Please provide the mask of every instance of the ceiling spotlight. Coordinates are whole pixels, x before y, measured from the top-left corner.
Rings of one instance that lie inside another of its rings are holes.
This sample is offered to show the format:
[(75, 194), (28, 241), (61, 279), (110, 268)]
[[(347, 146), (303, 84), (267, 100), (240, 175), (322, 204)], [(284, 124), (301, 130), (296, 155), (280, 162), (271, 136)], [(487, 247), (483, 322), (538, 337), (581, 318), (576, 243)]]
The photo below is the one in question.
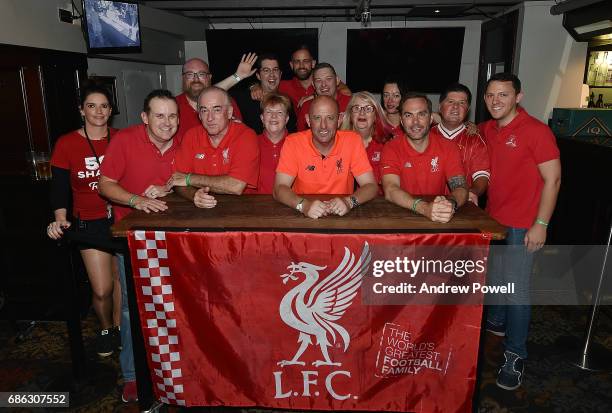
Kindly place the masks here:
[(439, 9), (435, 9), (434, 12), (435, 13), (440, 13), (440, 10)]
[(360, 4), (356, 7), (355, 14), (355, 20), (360, 21), (362, 26), (368, 26), (371, 21), (370, 0), (361, 0)]

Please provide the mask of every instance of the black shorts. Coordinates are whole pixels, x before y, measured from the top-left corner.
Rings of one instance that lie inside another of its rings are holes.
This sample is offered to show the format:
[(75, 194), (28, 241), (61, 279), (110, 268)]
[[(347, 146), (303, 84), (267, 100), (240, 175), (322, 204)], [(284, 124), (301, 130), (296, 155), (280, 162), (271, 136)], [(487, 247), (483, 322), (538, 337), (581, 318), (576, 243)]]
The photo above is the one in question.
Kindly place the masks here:
[(90, 249), (96, 249), (111, 253), (118, 249), (117, 241), (112, 238), (111, 233), (111, 227), (113, 224), (113, 220), (108, 218), (104, 218), (92, 220), (82, 220), (75, 217), (67, 237), (76, 245), (79, 250)]

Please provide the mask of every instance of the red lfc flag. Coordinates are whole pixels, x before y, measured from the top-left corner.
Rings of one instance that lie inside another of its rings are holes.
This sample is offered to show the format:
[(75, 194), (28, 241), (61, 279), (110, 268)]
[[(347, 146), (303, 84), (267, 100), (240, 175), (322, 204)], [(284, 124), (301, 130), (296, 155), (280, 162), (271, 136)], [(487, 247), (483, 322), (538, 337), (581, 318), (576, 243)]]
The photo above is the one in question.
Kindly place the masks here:
[[(488, 246), (488, 237), (481, 234), (334, 234), (255, 232), (218, 232), (206, 233), (135, 231), (128, 234), (136, 292), (147, 356), (157, 398), (165, 403), (192, 406), (258, 406), (283, 409), (404, 411), (431, 412), (471, 412), (482, 311), (482, 305), (369, 305), (363, 302), (365, 279), (372, 276), (373, 248), (388, 245), (421, 245), (442, 246), (465, 245)], [(480, 248), (485, 259), (488, 248)]]

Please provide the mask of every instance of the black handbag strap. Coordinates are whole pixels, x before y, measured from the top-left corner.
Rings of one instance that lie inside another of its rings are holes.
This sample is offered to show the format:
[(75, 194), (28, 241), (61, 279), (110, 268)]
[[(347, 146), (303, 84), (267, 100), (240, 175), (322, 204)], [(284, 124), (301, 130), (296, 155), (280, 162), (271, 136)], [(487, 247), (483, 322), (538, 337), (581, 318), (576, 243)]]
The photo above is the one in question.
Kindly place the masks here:
[[(98, 163), (98, 167), (100, 167), (101, 163), (99, 158), (91, 141), (92, 141), (88, 134), (86, 127), (85, 125), (83, 128), (84, 129), (84, 133), (91, 150), (93, 153)], [(107, 126), (107, 134), (106, 138), (110, 144), (110, 130)]]

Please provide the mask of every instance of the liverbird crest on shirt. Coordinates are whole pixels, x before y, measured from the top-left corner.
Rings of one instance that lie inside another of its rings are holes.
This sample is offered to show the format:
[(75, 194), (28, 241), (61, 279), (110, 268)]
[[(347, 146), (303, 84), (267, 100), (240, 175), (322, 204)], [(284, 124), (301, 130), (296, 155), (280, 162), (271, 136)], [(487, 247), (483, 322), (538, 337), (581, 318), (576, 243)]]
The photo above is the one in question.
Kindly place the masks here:
[(228, 164), (230, 160), (229, 153), (229, 148), (225, 148), (222, 152), (223, 163), (226, 164)]
[(432, 158), (431, 163), (430, 161), (431, 167), (431, 172), (438, 172), (439, 170), (439, 162), (438, 164), (439, 157), (435, 156), (437, 157)]
[(510, 147), (515, 148), (517, 147), (516, 136), (512, 135), (511, 134), (508, 138), (508, 139), (505, 144)]

